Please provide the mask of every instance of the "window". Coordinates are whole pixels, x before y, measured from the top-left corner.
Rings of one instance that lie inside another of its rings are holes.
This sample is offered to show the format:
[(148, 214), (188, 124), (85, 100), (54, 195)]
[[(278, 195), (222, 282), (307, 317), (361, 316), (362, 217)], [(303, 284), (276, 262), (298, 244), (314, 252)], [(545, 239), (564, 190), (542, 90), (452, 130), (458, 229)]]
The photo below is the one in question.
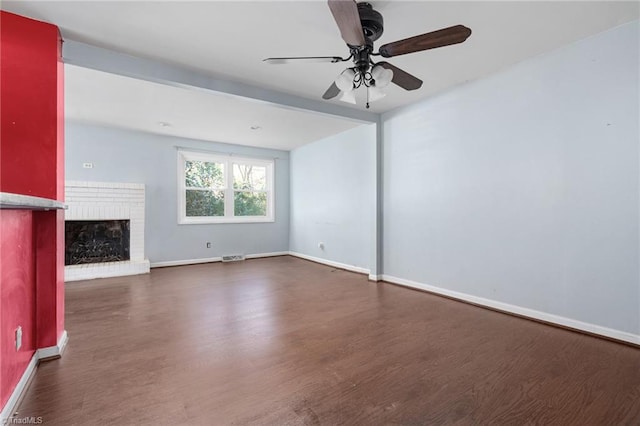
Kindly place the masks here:
[(179, 204), (178, 221), (182, 224), (207, 223), (269, 222), (274, 221), (273, 192), (273, 160), (267, 160), (181, 151), (178, 154), (178, 174)]

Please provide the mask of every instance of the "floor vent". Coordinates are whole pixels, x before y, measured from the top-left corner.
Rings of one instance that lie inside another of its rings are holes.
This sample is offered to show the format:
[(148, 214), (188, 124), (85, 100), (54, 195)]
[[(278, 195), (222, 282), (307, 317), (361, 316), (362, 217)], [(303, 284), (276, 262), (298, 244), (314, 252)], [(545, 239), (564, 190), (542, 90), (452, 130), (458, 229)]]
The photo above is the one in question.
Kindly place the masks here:
[(222, 262), (232, 262), (241, 261), (245, 260), (245, 256), (241, 254), (237, 254), (239, 255), (228, 255), (222, 256)]

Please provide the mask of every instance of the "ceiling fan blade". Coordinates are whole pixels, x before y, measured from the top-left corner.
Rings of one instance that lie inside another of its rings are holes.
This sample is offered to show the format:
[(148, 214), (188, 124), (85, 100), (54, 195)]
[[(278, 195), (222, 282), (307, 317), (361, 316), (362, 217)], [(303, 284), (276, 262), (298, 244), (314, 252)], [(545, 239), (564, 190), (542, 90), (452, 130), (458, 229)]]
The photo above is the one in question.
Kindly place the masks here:
[(326, 56), (322, 57), (291, 57), (271, 58), (267, 58), (262, 61), (271, 64), (277, 64), (298, 63), (302, 62), (315, 63), (332, 63), (341, 62), (345, 60), (341, 57), (333, 56)]
[(420, 51), (461, 43), (465, 41), (471, 34), (471, 29), (461, 25), (454, 26), (409, 38), (386, 44), (379, 48), (380, 55), (387, 58)]
[(418, 89), (423, 85), (423, 81), (399, 68), (387, 62), (380, 62), (376, 64), (379, 65), (386, 69), (391, 70), (393, 74), (392, 82), (402, 88), (409, 91)]
[(322, 98), (326, 100), (332, 99), (333, 98), (337, 96), (340, 92), (340, 90), (334, 82), (327, 90), (323, 95)]
[(351, 46), (362, 46), (365, 44), (364, 33), (362, 27), (358, 10), (357, 3), (353, 0), (328, 0), (328, 5), (332, 13), (344, 41)]

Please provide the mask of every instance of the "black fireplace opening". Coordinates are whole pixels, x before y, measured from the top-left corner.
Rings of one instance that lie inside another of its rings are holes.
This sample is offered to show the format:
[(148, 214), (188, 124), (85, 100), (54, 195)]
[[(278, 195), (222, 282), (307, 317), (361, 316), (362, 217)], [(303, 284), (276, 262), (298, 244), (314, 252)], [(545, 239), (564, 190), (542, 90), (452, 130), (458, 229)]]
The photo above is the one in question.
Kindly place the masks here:
[(73, 265), (108, 262), (124, 261), (130, 259), (130, 220), (102, 220), (98, 221), (65, 221), (65, 265)]

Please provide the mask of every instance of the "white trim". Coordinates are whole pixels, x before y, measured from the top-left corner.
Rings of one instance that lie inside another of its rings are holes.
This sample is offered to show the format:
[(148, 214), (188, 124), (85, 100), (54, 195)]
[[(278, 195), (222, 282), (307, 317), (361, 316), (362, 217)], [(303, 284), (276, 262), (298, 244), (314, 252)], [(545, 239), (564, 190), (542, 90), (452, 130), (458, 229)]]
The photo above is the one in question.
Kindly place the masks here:
[(281, 252), (260, 253), (258, 254), (249, 254), (244, 257), (247, 259), (253, 259), (260, 258), (273, 257), (289, 255), (289, 251), (283, 251)]
[(297, 252), (289, 251), (289, 255), (307, 260), (345, 270), (362, 274), (369, 275), (369, 269), (365, 268), (333, 261), (316, 257), (303, 254)]
[(595, 334), (630, 343), (640, 345), (640, 335), (630, 333), (580, 321), (556, 315), (518, 306), (497, 301), (437, 287), (405, 279), (383, 274), (382, 277), (384, 281), (437, 294), (442, 295), (455, 299), (526, 317), (590, 333)]
[(185, 219), (181, 219), (178, 225), (196, 225), (219, 224), (231, 224), (254, 223), (271, 223), (275, 222), (275, 218), (269, 218), (261, 216), (219, 216), (215, 217), (202, 216), (198, 217), (189, 217)]
[(49, 347), (43, 348), (38, 349), (36, 353), (38, 360), (57, 358), (61, 357), (67, 344), (68, 338), (66, 329), (62, 334), (57, 344), (57, 345)]
[(375, 282), (381, 281), (383, 280), (383, 276), (380, 274), (376, 275), (372, 274), (369, 274), (368, 279)]
[[(177, 216), (179, 225), (209, 224), (244, 223), (266, 223), (275, 222), (275, 159), (254, 158), (238, 156), (231, 154), (218, 154), (195, 151), (191, 151), (187, 149), (179, 149), (177, 155), (178, 162), (177, 167), (178, 209)], [(196, 217), (186, 216), (186, 204), (185, 165), (186, 161), (197, 161), (224, 164), (224, 179), (222, 187), (210, 188), (189, 188), (189, 190), (214, 190), (224, 192), (224, 216), (208, 216)], [(234, 209), (235, 190), (233, 186), (233, 169), (235, 164), (260, 166), (266, 169), (266, 185), (264, 190), (252, 192), (262, 192), (266, 194), (267, 204), (265, 216), (235, 216)]]
[[(189, 259), (169, 261), (151, 262), (151, 268), (156, 268), (178, 266), (190, 265), (208, 263), (221, 262), (223, 257), (213, 257), (211, 258)], [(289, 253), (287, 250), (282, 252), (275, 252), (265, 253), (249, 254), (245, 256), (246, 259), (250, 259), (288, 255)]]
[(49, 359), (61, 356), (68, 342), (68, 336), (66, 330), (64, 330), (56, 346), (53, 346), (36, 350), (33, 355), (23, 374), (0, 413), (0, 424), (5, 424), (6, 419), (10, 418), (15, 411), (35, 373), (39, 363), (42, 360)]
[(23, 374), (10, 396), (0, 414), (0, 424), (5, 424), (6, 419), (12, 416), (20, 401), (22, 396), (35, 373), (38, 363), (38, 354), (36, 350)]
[(188, 259), (172, 261), (168, 261), (152, 262), (150, 265), (151, 268), (156, 268), (178, 266), (191, 265), (198, 264), (218, 262), (222, 261), (222, 257), (214, 257), (210, 258)]

